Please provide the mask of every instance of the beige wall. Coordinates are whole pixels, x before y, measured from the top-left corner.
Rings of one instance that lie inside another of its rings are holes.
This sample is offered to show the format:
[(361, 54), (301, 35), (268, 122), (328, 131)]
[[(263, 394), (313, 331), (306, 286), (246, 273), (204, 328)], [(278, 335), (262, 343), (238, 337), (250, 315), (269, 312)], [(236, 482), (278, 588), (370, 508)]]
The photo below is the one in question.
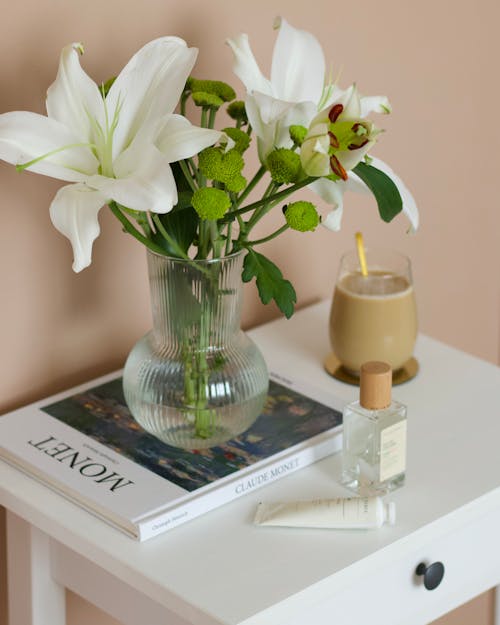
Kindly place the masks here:
[[(274, 40), (271, 24), (276, 14), (283, 14), (293, 24), (315, 32), (336, 75), (340, 70), (343, 87), (355, 79), (363, 94), (387, 94), (393, 103), (394, 115), (379, 120), (387, 130), (375, 153), (390, 162), (413, 190), (420, 207), (422, 226), (416, 237), (407, 237), (402, 217), (389, 226), (379, 223), (372, 199), (348, 196), (343, 232), (335, 235), (322, 229), (313, 234), (291, 233), (268, 245), (266, 250), (295, 284), (301, 305), (331, 294), (339, 255), (352, 245), (353, 232), (361, 227), (369, 244), (395, 247), (409, 254), (413, 260), (422, 331), (496, 363), (499, 349), (499, 248), (500, 215), (497, 192), (499, 134), (496, 110), (500, 94), (498, 75), (500, 5), (494, 0), (479, 0), (473, 4), (464, 0), (345, 2), (282, 0), (225, 1), (175, 0), (93, 0), (4, 2), (0, 24), (0, 111), (24, 109), (42, 112), (45, 90), (55, 76), (60, 48), (71, 40), (85, 42), (84, 68), (99, 82), (114, 74), (141, 44), (163, 34), (177, 34), (202, 50), (195, 75), (231, 79), (231, 58), (223, 38), (245, 29), (250, 35), (260, 61), (267, 65)], [(20, 174), (0, 162), (1, 243), (0, 248), (1, 336), (0, 413), (119, 366), (131, 345), (149, 326), (149, 309), (143, 250), (124, 235), (105, 209), (101, 217), (102, 234), (95, 246), (93, 266), (77, 276), (72, 273), (69, 243), (51, 227), (47, 206), (60, 183), (31, 174)], [(69, 603), (69, 625), (90, 622), (112, 625), (110, 618), (100, 617), (84, 603), (71, 595)], [(275, 316), (277, 310), (260, 306), (253, 286), (247, 289), (244, 321), (247, 326)], [(478, 601), (462, 622), (488, 623), (491, 597)], [(460, 615), (453, 614), (445, 623), (459, 623)]]

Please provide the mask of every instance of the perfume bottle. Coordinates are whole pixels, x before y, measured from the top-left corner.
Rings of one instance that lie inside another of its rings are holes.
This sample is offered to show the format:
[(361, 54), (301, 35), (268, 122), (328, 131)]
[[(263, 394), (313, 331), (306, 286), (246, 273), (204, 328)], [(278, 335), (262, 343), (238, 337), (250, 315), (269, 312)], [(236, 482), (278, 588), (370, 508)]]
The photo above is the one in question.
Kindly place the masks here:
[(363, 496), (382, 495), (403, 485), (405, 480), (406, 458), (406, 435), (407, 431), (406, 406), (391, 399), (392, 383), (392, 369), (387, 363), (373, 361), (363, 364), (360, 371), (360, 399), (346, 406), (343, 415), (343, 433), (342, 482), (345, 486)]

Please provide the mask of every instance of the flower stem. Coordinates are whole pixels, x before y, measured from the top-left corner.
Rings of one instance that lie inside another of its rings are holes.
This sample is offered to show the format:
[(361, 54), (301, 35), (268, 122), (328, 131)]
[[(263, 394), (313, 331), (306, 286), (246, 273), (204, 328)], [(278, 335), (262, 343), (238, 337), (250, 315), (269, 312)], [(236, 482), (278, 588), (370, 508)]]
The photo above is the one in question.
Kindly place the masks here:
[(285, 231), (289, 228), (289, 224), (285, 224), (271, 234), (263, 238), (257, 240), (251, 241), (245, 241), (245, 247), (252, 246), (252, 247), (269, 241), (273, 239)]
[(233, 207), (236, 210), (241, 204), (248, 196), (258, 183), (261, 179), (267, 170), (262, 164), (261, 166), (247, 186), (243, 191), (239, 197), (237, 198), (236, 202)]
[(275, 194), (233, 211), (228, 212), (222, 220), (223, 224), (232, 221), (235, 217), (256, 209), (266, 204), (270, 203), (274, 204), (287, 197), (299, 189), (306, 186), (318, 178), (308, 177), (303, 180)]
[(213, 108), (211, 108), (209, 112), (208, 125), (209, 128), (212, 129), (214, 128), (216, 113), (217, 113), (217, 109)]
[(180, 160), (178, 162), (187, 182), (193, 192), (197, 190), (197, 187), (195, 182), (191, 174), (188, 166), (185, 160)]
[(189, 96), (185, 93), (187, 92), (183, 92), (180, 103), (180, 111), (181, 115), (186, 116), (186, 103)]
[(229, 255), (231, 247), (231, 243), (232, 229), (233, 222), (229, 222), (227, 226), (226, 237), (225, 256)]
[(269, 201), (269, 199), (279, 187), (274, 181), (271, 181), (263, 195), (263, 200), (267, 198), (268, 202), (264, 204), (260, 207), (256, 208), (248, 221), (246, 222), (247, 232), (249, 232), (254, 226), (275, 204)]
[(145, 236), (138, 230), (133, 225), (123, 214), (114, 201), (113, 201), (108, 204), (110, 209), (117, 218), (122, 224), (125, 230), (143, 244), (154, 252), (165, 255), (165, 251), (159, 246)]

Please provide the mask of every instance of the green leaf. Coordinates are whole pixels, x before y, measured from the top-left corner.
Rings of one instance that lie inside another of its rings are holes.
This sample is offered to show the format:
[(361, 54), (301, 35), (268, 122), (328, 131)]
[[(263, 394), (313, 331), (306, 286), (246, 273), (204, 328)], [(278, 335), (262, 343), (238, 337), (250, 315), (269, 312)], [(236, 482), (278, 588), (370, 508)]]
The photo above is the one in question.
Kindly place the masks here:
[(402, 199), (398, 189), (390, 177), (380, 170), (370, 165), (360, 162), (353, 170), (365, 183), (372, 192), (377, 202), (380, 216), (385, 222), (390, 222), (402, 209)]
[[(183, 251), (187, 253), (196, 236), (199, 219), (191, 204), (193, 192), (178, 162), (173, 162), (171, 166), (178, 191), (178, 202), (169, 213), (163, 214), (159, 214), (158, 216), (167, 232)], [(152, 236), (154, 242), (162, 247), (167, 254), (175, 257), (179, 256), (178, 252), (164, 239), (160, 232), (156, 232)]]
[(192, 192), (191, 188), (178, 162), (174, 162), (170, 164), (175, 181), (178, 192), (184, 191), (188, 191)]
[[(191, 205), (181, 209), (174, 208), (171, 212), (164, 214), (159, 214), (158, 216), (167, 232), (182, 250), (187, 253), (196, 236), (199, 219), (197, 214)], [(175, 257), (179, 256), (178, 252), (164, 239), (160, 232), (156, 232), (153, 236), (154, 242), (162, 246), (168, 254)]]
[(289, 281), (284, 279), (282, 274), (279, 268), (267, 258), (261, 254), (249, 249), (247, 254), (244, 260), (242, 278), (244, 282), (248, 282), (255, 276), (260, 299), (266, 305), (273, 299), (281, 311), (287, 318), (291, 317), (294, 311), (294, 305), (296, 302), (296, 294), (292, 285)]
[(177, 204), (173, 207), (172, 211), (182, 210), (191, 206), (192, 206), (192, 201), (193, 191), (190, 189), (186, 191), (178, 191), (178, 199)]

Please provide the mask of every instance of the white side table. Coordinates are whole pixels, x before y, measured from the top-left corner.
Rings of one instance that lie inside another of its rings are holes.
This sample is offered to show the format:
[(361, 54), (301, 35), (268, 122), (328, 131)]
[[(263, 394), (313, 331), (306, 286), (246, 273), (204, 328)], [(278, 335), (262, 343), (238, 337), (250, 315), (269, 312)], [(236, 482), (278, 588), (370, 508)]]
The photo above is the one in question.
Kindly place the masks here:
[[(64, 587), (71, 589), (127, 625), (301, 625), (305, 623), (353, 625), (423, 625), (500, 582), (500, 369), (421, 335), (416, 353), (422, 368), (416, 380), (396, 388), (393, 395), (409, 406), (409, 437), (407, 485), (392, 495), (399, 512), (396, 526), (368, 532), (261, 528), (251, 525), (257, 501), (344, 495), (334, 478), (340, 467), (338, 454), (295, 473), (145, 543), (138, 544), (7, 464), (0, 463), (0, 503), (8, 509), (8, 554), (10, 625), (61, 625), (65, 622)], [(326, 388), (346, 402), (355, 399), (358, 389), (336, 382), (323, 371), (322, 361), (328, 353), (327, 320), (329, 303), (325, 302), (300, 311), (289, 321), (281, 319), (251, 331), (253, 337), (263, 349), (273, 370), (303, 378), (312, 386)], [(434, 591), (427, 591), (414, 573), (418, 564), (440, 561), (446, 566), (443, 581)]]

